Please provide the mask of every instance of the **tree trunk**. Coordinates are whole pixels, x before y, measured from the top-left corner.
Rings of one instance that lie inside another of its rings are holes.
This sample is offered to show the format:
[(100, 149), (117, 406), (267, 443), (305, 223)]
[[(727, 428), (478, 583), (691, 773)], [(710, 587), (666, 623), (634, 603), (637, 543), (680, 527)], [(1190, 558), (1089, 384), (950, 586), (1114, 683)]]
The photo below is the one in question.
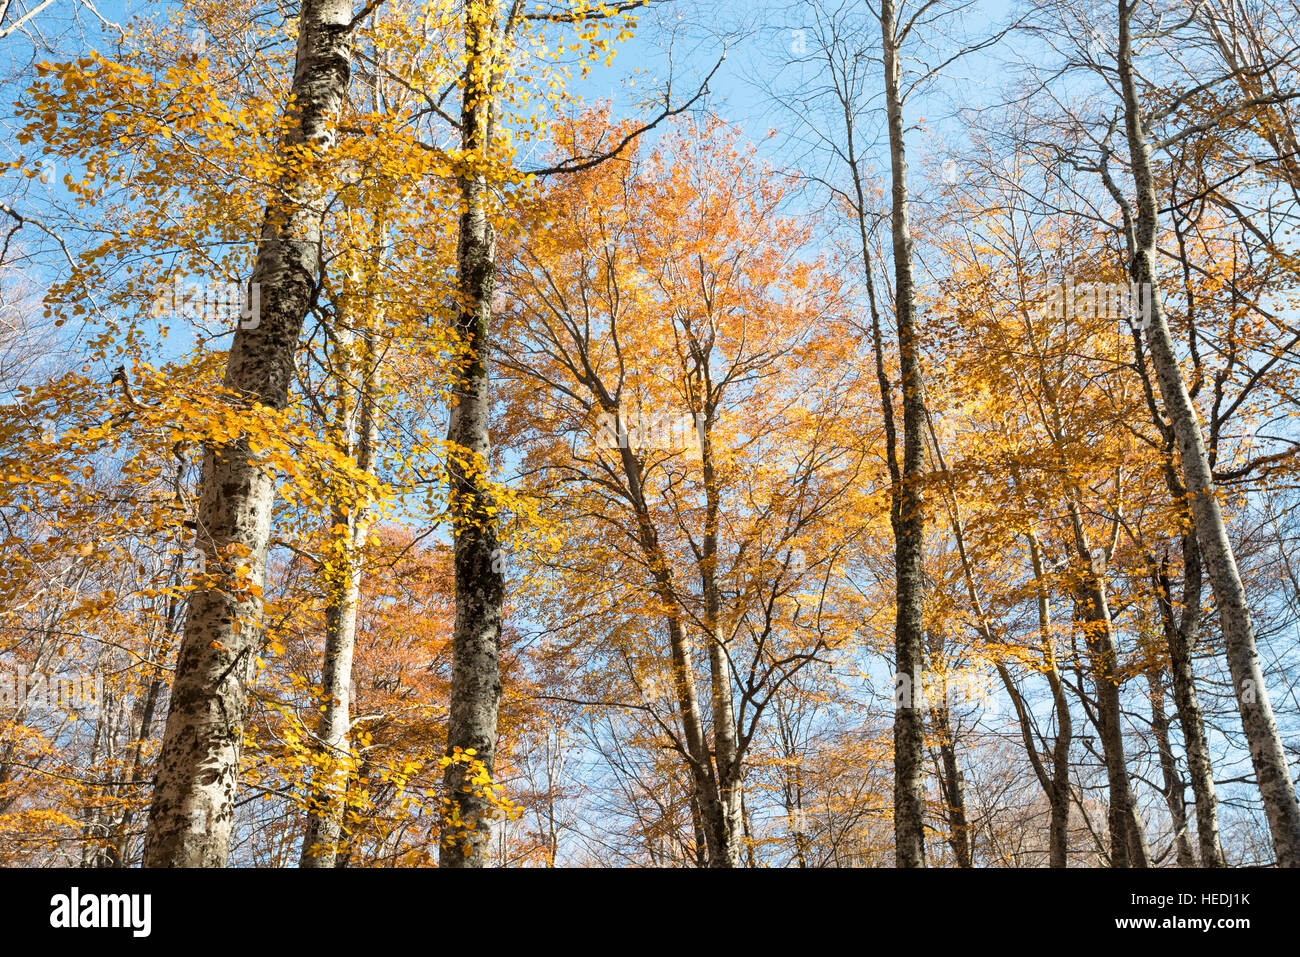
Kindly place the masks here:
[[(1027, 535), (1035, 588), (1041, 651), (1043, 656), (1042, 670), (1051, 688), (1058, 727), (1052, 751), (1053, 773), (1048, 773), (1037, 746), (1032, 717), (1006, 665), (998, 658), (994, 659), (997, 672), (1014, 705), (1026, 753), (1050, 807), (1049, 858), (1051, 867), (1065, 867), (1067, 863), (1070, 795), (1069, 772), (1069, 756), (1072, 739), (1072, 721), (1054, 650), (1049, 594), (1045, 583), (1041, 549), (1036, 535), (1030, 531)], [(949, 513), (952, 531), (967, 588), (969, 601), (976, 618), (978, 629), (986, 644), (992, 646), (998, 643), (978, 591), (966, 546), (957, 498), (950, 485)], [(938, 469), (947, 475), (948, 469), (932, 422), (927, 413), (927, 425)], [(964, 818), (964, 794), (962, 824), (966, 824), (967, 854), (972, 853), (969, 826)], [(1014, 481), (1019, 487), (1019, 476), (1013, 472)]]
[(1142, 122), (1132, 60), (1130, 21), (1135, 1), (1119, 0), (1118, 70), (1124, 100), (1125, 124), (1136, 191), (1135, 251), (1131, 265), (1131, 278), (1145, 291), (1150, 307), (1147, 338), (1161, 395), (1175, 435), (1184, 482), (1195, 523), (1196, 536), (1219, 611), (1228, 664), (1279, 867), (1300, 867), (1300, 806), (1265, 685), (1252, 622), (1234, 552), (1222, 514), (1199, 420), (1182, 374), (1156, 280), (1158, 209), (1148, 144)]
[(707, 850), (707, 839), (704, 833), (702, 820), (697, 793), (693, 788), (690, 801), (694, 839), (695, 865), (700, 868), (706, 868), (708, 863)]
[[(336, 865), (350, 765), (351, 689), (365, 542), (369, 531), (369, 509), (362, 505), (346, 508), (334, 505), (331, 525), (346, 529), (329, 560), (335, 571), (328, 582), (330, 598), (326, 611), (325, 640), (321, 679), (323, 702), (317, 729), (318, 746), (322, 761), (309, 809), (300, 857), (300, 868), (331, 868)], [(355, 335), (339, 329), (339, 367), (336, 378), (339, 393), (338, 430), (341, 451), (354, 457), (360, 470), (371, 470), (375, 435), (375, 356), (372, 321), (368, 318), (358, 349)], [(367, 284), (367, 302), (358, 304), (368, 315), (374, 295), (374, 282)], [(354, 368), (360, 380), (353, 382)]]
[(1123, 738), (1119, 690), (1121, 684), (1109, 610), (1104, 589), (1094, 572), (1090, 572), (1078, 596), (1080, 624), (1084, 632), (1096, 698), (1096, 721), (1102, 745), (1109, 790), (1108, 818), (1112, 867), (1150, 867), (1150, 859), (1143, 826), (1139, 816), (1128, 773)]
[(958, 763), (956, 749), (952, 734), (949, 708), (938, 708), (932, 712), (937, 719), (936, 730), (941, 737), (940, 752), (944, 801), (947, 811), (949, 830), (949, 840), (958, 868), (972, 868), (969, 826), (966, 811), (963, 775)]
[[(970, 835), (965, 802), (964, 780), (957, 758), (956, 743), (952, 728), (947, 686), (945, 686), (940, 689), (941, 700), (930, 702), (930, 717), (932, 729), (939, 746), (939, 759), (936, 765), (949, 827), (949, 842), (958, 868), (972, 868)], [(938, 629), (931, 631), (929, 641), (932, 672), (946, 675), (946, 668), (941, 660), (944, 653), (945, 637)]]
[(1050, 813), (1049, 832), (1049, 867), (1064, 868), (1068, 863), (1070, 811), (1069, 751), (1072, 738), (1072, 725), (1062, 683), (1054, 670), (1052, 686), (1058, 720), (1057, 742), (1053, 752), (1053, 785), (1049, 792)]
[[(157, 707), (161, 698), (163, 685), (162, 675), (155, 670), (144, 697), (138, 702), (138, 714), (131, 770), (128, 780), (130, 792), (121, 818), (116, 827), (114, 840), (110, 852), (109, 866), (121, 868), (129, 866), (130, 827), (136, 813), (129, 799), (145, 785), (147, 768), (144, 756), (144, 748), (152, 734)], [(159, 639), (151, 651), (150, 657), (158, 657), (176, 636), (182, 605), (178, 593), (174, 592), (169, 596)], [(185, 561), (183, 553), (175, 557), (170, 578), (177, 588), (185, 583)]]
[[(730, 694), (722, 704), (714, 697), (715, 745), (710, 748), (695, 678), (694, 656), (680, 617), (669, 561), (663, 552), (645, 497), (642, 467), (632, 447), (620, 444), (619, 455), (638, 529), (638, 542), (652, 578), (654, 592), (665, 617), (685, 755), (690, 767), (694, 791), (694, 802), (698, 815), (698, 829), (704, 838), (709, 868), (739, 867), (743, 820), (740, 804), (741, 791), (734, 777), (739, 766), (738, 753), (733, 744), (718, 745), (718, 714), (734, 734), (734, 719), (730, 715)], [(726, 671), (717, 642), (709, 635), (711, 680), (716, 684), (716, 674)], [(608, 395), (600, 396), (605, 412), (617, 418), (617, 411)], [(724, 764), (723, 754), (730, 759)]]
[(712, 388), (707, 371), (701, 363), (704, 416), (700, 434), (701, 465), (706, 497), (704, 541), (700, 563), (701, 580), (705, 601), (705, 620), (710, 668), (714, 749), (720, 811), (716, 844), (719, 853), (711, 866), (737, 867), (741, 863), (740, 852), (744, 837), (744, 824), (741, 783), (741, 756), (738, 743), (731, 680), (731, 669), (722, 611), (721, 595), (717, 579), (720, 498), (711, 435), (713, 412), (710, 403)]
[(890, 516), (895, 540), (896, 595), (895, 672), (910, 693), (897, 695), (894, 730), (895, 763), (894, 816), (897, 867), (924, 867), (924, 711), (918, 707), (923, 665), (924, 517), (920, 479), (924, 469), (924, 396), (917, 337), (912, 245), (909, 222), (907, 172), (895, 0), (882, 0), (880, 14), (892, 176), (892, 235), (895, 275), (896, 320), (902, 384), (903, 446), (901, 481), (894, 490)]
[[(209, 580), (192, 593), (184, 637), (180, 645), (146, 837), (145, 865), (151, 867), (226, 866), (243, 735), (246, 681), (260, 636), (261, 598), (274, 492), (272, 476), (255, 460), (247, 438), (242, 437), (205, 450), (197, 523), (199, 544), (205, 554)], [(276, 197), (268, 203), (252, 279), (261, 292), (259, 320), (235, 330), (224, 384), (251, 403), (279, 410), (286, 406), (300, 329), (315, 292), (320, 271), (321, 223), (326, 198), (311, 171), (295, 163), (282, 174)], [(287, 108), (291, 122), (284, 153), (310, 148), (318, 155), (329, 152), (336, 136), (330, 122), (340, 108), (350, 74), (352, 8), (349, 0), (303, 0), (295, 69)]]
[(1163, 794), (1170, 813), (1178, 865), (1185, 868), (1195, 867), (1196, 863), (1189, 838), (1185, 799), (1185, 785), (1178, 772), (1169, 736), (1169, 722), (1164, 706), (1163, 669), (1154, 665), (1146, 669), (1152, 713), (1152, 726), (1156, 741), (1163, 779)]
[(1220, 841), (1217, 814), (1217, 799), (1212, 768), (1192, 665), (1192, 654), (1200, 618), (1201, 580), (1200, 560), (1194, 533), (1188, 532), (1182, 537), (1182, 548), (1184, 569), (1183, 608), (1179, 622), (1174, 620), (1171, 584), (1166, 566), (1158, 572), (1157, 588), (1169, 657), (1175, 704), (1183, 732), (1190, 782), (1195, 800), (1200, 862), (1202, 867), (1226, 867)]
[(330, 604), (326, 613), (326, 631), (321, 683), (323, 700), (317, 731), (322, 766), (318, 772), (308, 812), (299, 865), (304, 868), (332, 868), (335, 863), (342, 826), (342, 796), (346, 790), (350, 744), (351, 676), (361, 579), (361, 570), (355, 556), (357, 533), (364, 534), (361, 517), (335, 512), (334, 522), (348, 526), (351, 557), (340, 571), (339, 580), (335, 585), (341, 592)]
[[(465, 44), (468, 57), (463, 78), (461, 140), (470, 167), (460, 172), (459, 185), (462, 206), (457, 247), (458, 301), (455, 327), (459, 361), (447, 437), (452, 446), (447, 459), (454, 530), (455, 615), (448, 751), (473, 749), (489, 774), (493, 774), (501, 687), (499, 664), (505, 568), (497, 534), (494, 497), (488, 480), (490, 391), (488, 339), (496, 264), (494, 231), (488, 215), (489, 186), (481, 170), (490, 151), (495, 114), (491, 54), (497, 27), (495, 3), (490, 0), (466, 0)], [(453, 816), (444, 828), (439, 864), (444, 867), (487, 867), (491, 829), (491, 800), (471, 786), (467, 765), (454, 761), (446, 770), (445, 785)]]
[(1035, 581), (1040, 638), (1044, 659), (1044, 674), (1051, 690), (1057, 723), (1056, 737), (1052, 753), (1053, 768), (1049, 786), (1044, 774), (1040, 769), (1050, 806), (1049, 845), (1049, 867), (1065, 868), (1068, 861), (1070, 806), (1069, 756), (1073, 738), (1073, 727), (1068, 700), (1056, 658), (1049, 595), (1044, 578), (1041, 549), (1036, 535), (1030, 534), (1028, 538)]

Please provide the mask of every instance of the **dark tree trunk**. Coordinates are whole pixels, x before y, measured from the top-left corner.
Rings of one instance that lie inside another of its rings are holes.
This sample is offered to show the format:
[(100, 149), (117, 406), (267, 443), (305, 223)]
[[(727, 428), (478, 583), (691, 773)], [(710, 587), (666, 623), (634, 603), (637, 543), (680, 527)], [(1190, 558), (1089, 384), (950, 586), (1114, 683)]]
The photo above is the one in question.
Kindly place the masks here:
[(1169, 723), (1164, 704), (1163, 669), (1153, 665), (1146, 670), (1152, 713), (1152, 728), (1155, 736), (1162, 773), (1163, 784), (1162, 793), (1170, 813), (1178, 865), (1187, 868), (1194, 867), (1196, 863), (1189, 838), (1185, 798), (1185, 784), (1178, 771), (1169, 736)]
[(896, 596), (895, 673), (906, 686), (896, 699), (894, 733), (895, 763), (894, 818), (897, 867), (924, 867), (924, 713), (919, 701), (923, 664), (924, 537), (925, 513), (920, 480), (924, 471), (925, 406), (919, 348), (910, 220), (897, 15), (894, 0), (881, 0), (880, 15), (892, 176), (892, 234), (895, 277), (896, 321), (902, 385), (903, 414), (901, 479), (894, 491), (890, 518), (895, 541)]
[[(457, 255), (459, 300), (455, 328), (460, 359), (447, 437), (452, 449), (447, 459), (454, 530), (455, 617), (448, 752), (474, 750), (490, 775), (494, 770), (499, 705), (502, 691), (499, 664), (504, 585), (504, 564), (497, 534), (494, 497), (489, 483), (490, 437), (489, 325), (496, 265), (494, 231), (488, 215), (489, 187), (481, 167), (491, 148), (494, 115), (493, 70), (488, 58), (496, 35), (495, 4), (482, 0), (467, 0), (464, 41), (468, 55), (462, 93), (461, 138), (470, 166), (459, 175), (461, 210)], [(481, 788), (471, 786), (467, 764), (453, 761), (445, 775), (446, 794), (451, 803), (451, 820), (445, 825), (439, 861), (442, 867), (487, 867), (493, 806)]]
[(1165, 637), (1169, 655), (1174, 700), (1183, 734), (1190, 780), (1195, 802), (1198, 843), (1201, 867), (1225, 867), (1219, 834), (1216, 790), (1192, 663), (1192, 653), (1200, 620), (1201, 581), (1200, 559), (1194, 534), (1189, 531), (1182, 539), (1184, 581), (1181, 617), (1175, 622), (1172, 599), (1172, 588), (1167, 567), (1162, 566), (1158, 573), (1157, 588)]

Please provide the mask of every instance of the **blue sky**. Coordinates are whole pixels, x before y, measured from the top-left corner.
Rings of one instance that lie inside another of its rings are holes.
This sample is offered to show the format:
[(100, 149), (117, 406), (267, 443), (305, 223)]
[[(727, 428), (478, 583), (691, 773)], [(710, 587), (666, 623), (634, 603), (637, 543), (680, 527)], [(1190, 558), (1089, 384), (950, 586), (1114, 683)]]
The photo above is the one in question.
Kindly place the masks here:
[[(611, 69), (600, 69), (578, 89), (587, 99), (613, 98), (616, 115), (629, 115), (645, 92), (658, 89), (672, 72), (675, 103), (693, 94), (701, 78), (715, 65), (723, 37), (729, 38), (727, 59), (712, 82), (708, 107), (739, 128), (770, 162), (779, 167), (794, 166), (807, 157), (791, 113), (761, 90), (794, 57), (804, 24), (790, 2), (724, 0), (710, 4), (684, 2), (664, 5), (620, 51)], [(909, 134), (910, 158), (915, 176), (960, 137), (960, 125), (953, 117), (958, 109), (993, 103), (1011, 76), (1004, 51), (990, 51), (964, 60), (908, 105), (908, 120), (926, 123)], [(967, 32), (977, 34), (1006, 19), (1013, 7), (1007, 0), (983, 0), (967, 8)], [(168, 5), (141, 0), (111, 0), (99, 6), (106, 18), (120, 20), (139, 10), (162, 14)], [(14, 36), (0, 42), (0, 54), (9, 68), (26, 60), (33, 48), (23, 37)], [(36, 180), (25, 183), (26, 197), (36, 208), (63, 195), (57, 180), (47, 188)], [(1230, 749), (1227, 739), (1219, 733), (1216, 743), (1232, 760), (1225, 760), (1220, 771), (1227, 777), (1249, 766), (1242, 751)], [(57, 52), (37, 54), (37, 59), (73, 55), (80, 50), (65, 44)], [(72, 0), (59, 0), (53, 10), (66, 17), (73, 8)], [(90, 36), (97, 32), (93, 17), (79, 14)], [(631, 87), (626, 82), (634, 70), (645, 71)], [(878, 38), (864, 35), (864, 47), (874, 49)], [(7, 159), (13, 157), (16, 147), (9, 138)], [(1239, 731), (1230, 721), (1227, 730), (1235, 736)], [(1281, 700), (1286, 689), (1279, 687), (1274, 696)], [(8, 85), (11, 101), (19, 91)], [(879, 686), (887, 687), (882, 667)]]

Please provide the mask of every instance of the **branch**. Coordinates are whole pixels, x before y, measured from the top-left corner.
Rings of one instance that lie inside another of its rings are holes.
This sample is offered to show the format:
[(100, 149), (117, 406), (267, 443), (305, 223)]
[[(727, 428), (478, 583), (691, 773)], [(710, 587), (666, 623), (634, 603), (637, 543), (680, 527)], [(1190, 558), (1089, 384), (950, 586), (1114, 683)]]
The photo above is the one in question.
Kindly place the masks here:
[(361, 10), (352, 19), (349, 23), (347, 29), (349, 31), (353, 30), (357, 26), (376, 9), (383, 4), (384, 0), (369, 0)]
[(629, 2), (618, 3), (608, 6), (608, 14), (595, 11), (582, 14), (566, 13), (548, 13), (544, 12), (524, 13), (517, 18), (522, 20), (573, 24), (605, 19), (632, 10), (647, 6), (652, 0), (629, 0)]
[(5, 203), (0, 202), (0, 211), (16, 220), (18, 224), (5, 240), (3, 248), (0, 252), (0, 261), (2, 261), (8, 249), (10, 239), (16, 230), (27, 224), (33, 225), (51, 237), (58, 243), (70, 265), (75, 269), (76, 265), (66, 245), (60, 236), (38, 219), (21, 214)]
[(617, 156), (632, 142), (643, 134), (653, 129), (666, 119), (679, 115), (689, 109), (709, 92), (708, 84), (726, 59), (726, 48), (694, 96), (676, 108), (669, 108), (671, 87), (665, 93), (665, 110), (651, 122), (629, 133), (613, 150), (600, 154), (584, 157), (574, 157), (552, 167), (527, 171), (530, 175), (545, 176), (577, 172), (591, 168)]
[[(54, 0), (43, 0), (35, 7), (26, 13), (11, 25), (7, 27), (0, 29), (0, 40), (16, 31), (43, 10), (54, 2)], [(9, 4), (6, 4), (3, 13), (7, 13)]]

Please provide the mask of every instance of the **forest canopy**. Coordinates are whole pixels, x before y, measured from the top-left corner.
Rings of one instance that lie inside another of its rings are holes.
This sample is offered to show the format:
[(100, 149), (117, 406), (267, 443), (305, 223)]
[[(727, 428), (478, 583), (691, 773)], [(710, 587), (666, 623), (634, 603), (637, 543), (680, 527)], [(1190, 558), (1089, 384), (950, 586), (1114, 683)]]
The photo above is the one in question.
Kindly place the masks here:
[(0, 0), (5, 107), (0, 192), (0, 867), (1300, 867), (1300, 248), (1300, 1), (1278, 0), (803, 0), (699, 4), (678, 0), (235, 0)]

